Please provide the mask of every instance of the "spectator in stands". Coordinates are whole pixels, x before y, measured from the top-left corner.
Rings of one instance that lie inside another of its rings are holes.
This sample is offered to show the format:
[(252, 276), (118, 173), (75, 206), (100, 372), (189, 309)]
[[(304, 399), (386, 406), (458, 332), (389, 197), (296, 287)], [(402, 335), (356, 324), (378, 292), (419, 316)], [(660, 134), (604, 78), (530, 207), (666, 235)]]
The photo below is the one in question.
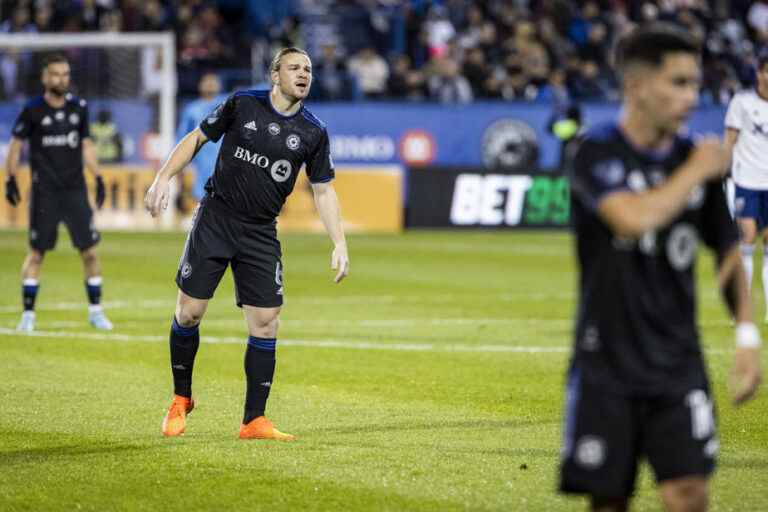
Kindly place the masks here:
[(348, 62), (348, 69), (350, 73), (356, 80), (358, 87), (362, 94), (367, 99), (373, 99), (382, 97), (386, 90), (387, 82), (389, 75), (389, 70), (387, 62), (380, 56), (372, 46), (368, 46), (363, 48), (350, 58)]
[(462, 30), (458, 37), (460, 47), (465, 48), (469, 48), (478, 47), (485, 22), (485, 18), (482, 10), (480, 6), (472, 3), (467, 10), (466, 19), (467, 26)]
[(430, 57), (435, 56), (444, 56), (447, 52), (448, 43), (456, 34), (455, 28), (449, 18), (447, 9), (443, 5), (436, 4), (431, 7), (424, 26), (424, 30), (426, 35), (427, 45)]
[(101, 18), (107, 9), (102, 4), (96, 0), (83, 0), (80, 9), (81, 26), (84, 31), (98, 31), (101, 26)]
[(501, 95), (505, 100), (526, 101), (531, 101), (538, 95), (538, 88), (531, 83), (516, 55), (512, 54), (507, 58), (507, 62), (501, 88)]
[(570, 103), (570, 95), (566, 83), (566, 78), (565, 71), (559, 67), (551, 70), (546, 84), (539, 88), (538, 94), (535, 101), (549, 103), (557, 107)]
[(166, 9), (159, 0), (148, 0), (144, 3), (140, 20), (140, 28), (144, 31), (157, 32), (167, 30), (170, 26), (168, 12), (167, 14)]
[(608, 89), (605, 83), (600, 76), (600, 69), (596, 62), (592, 60), (581, 61), (578, 73), (572, 80), (570, 89), (575, 99), (582, 101), (601, 101), (608, 99)]
[(768, 41), (768, 1), (764, 0), (758, 0), (752, 4), (748, 12), (747, 19), (750, 28), (753, 29), (758, 40), (764, 44)]
[(388, 82), (387, 91), (388, 97), (398, 99), (404, 99), (412, 101), (422, 100), (426, 96), (424, 91), (425, 85), (425, 78), (423, 72), (412, 69), (410, 57), (403, 54), (395, 57), (393, 62), (392, 69)]
[(489, 76), (492, 75), (491, 70), (486, 61), (485, 55), (481, 48), (475, 47), (467, 50), (465, 56), (462, 72), (468, 81), (472, 89), (474, 97), (487, 99), (500, 96), (499, 87), (494, 81), (489, 82)]
[(445, 57), (436, 57), (434, 61), (435, 74), (429, 79), (428, 84), (429, 95), (430, 99), (446, 104), (457, 103), (467, 103), (473, 101), (473, 96), (472, 89), (467, 79), (461, 74), (459, 65), (455, 60)]
[(331, 42), (323, 44), (320, 57), (313, 63), (314, 85), (313, 89), (318, 91), (320, 99), (333, 101), (351, 98), (351, 92), (349, 87), (347, 74), (344, 64), (341, 59), (339, 53), (336, 43)]
[(607, 61), (607, 56), (609, 48), (608, 35), (608, 31), (606, 25), (601, 22), (597, 21), (591, 23), (586, 41), (579, 49), (579, 53), (582, 59), (592, 61), (598, 63), (603, 63)]
[(90, 124), (90, 134), (93, 139), (97, 157), (99, 163), (117, 163), (122, 161), (123, 157), (123, 145), (122, 136), (112, 118), (112, 112), (107, 109), (102, 109), (97, 113), (95, 121)]

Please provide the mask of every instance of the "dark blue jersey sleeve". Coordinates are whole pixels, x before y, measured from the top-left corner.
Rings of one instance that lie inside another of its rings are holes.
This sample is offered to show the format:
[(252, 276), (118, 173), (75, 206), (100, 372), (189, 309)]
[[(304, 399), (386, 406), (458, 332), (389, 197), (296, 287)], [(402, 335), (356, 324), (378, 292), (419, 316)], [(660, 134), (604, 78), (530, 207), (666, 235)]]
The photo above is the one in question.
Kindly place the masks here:
[(32, 130), (32, 126), (29, 113), (29, 110), (26, 106), (21, 112), (17, 118), (14, 125), (12, 132), (12, 136), (21, 139), (27, 139), (30, 135)]
[(235, 117), (236, 111), (235, 107), (236, 99), (234, 94), (228, 97), (226, 101), (220, 104), (200, 123), (199, 127), (209, 140), (217, 143), (221, 137), (230, 127)]
[(572, 159), (569, 166), (572, 193), (575, 199), (579, 201), (591, 211), (596, 211), (601, 200), (610, 193), (629, 189), (627, 185), (627, 173), (623, 162), (615, 156), (605, 154), (598, 145), (587, 139), (581, 142)]
[(327, 130), (323, 129), (322, 135), (320, 140), (307, 163), (306, 172), (311, 183), (321, 183), (331, 181), (335, 176), (335, 172), (333, 163), (330, 152), (330, 144)]

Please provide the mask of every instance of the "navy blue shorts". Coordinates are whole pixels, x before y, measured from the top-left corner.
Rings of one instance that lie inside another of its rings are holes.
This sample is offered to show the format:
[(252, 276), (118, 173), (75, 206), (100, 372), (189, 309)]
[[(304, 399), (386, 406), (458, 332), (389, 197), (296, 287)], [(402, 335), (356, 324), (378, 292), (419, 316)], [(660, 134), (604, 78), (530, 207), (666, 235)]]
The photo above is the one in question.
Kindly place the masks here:
[(735, 191), (734, 212), (735, 218), (750, 218), (755, 219), (759, 230), (768, 227), (768, 190), (755, 190), (741, 187), (736, 184)]

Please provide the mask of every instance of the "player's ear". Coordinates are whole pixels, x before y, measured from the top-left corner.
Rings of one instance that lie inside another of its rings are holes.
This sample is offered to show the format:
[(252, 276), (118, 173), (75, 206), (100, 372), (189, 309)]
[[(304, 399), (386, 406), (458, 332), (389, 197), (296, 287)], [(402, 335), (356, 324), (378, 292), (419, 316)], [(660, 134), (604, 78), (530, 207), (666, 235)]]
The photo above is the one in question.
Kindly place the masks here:
[(274, 85), (278, 85), (279, 83), (279, 71), (273, 71), (271, 72), (271, 76), (272, 84)]

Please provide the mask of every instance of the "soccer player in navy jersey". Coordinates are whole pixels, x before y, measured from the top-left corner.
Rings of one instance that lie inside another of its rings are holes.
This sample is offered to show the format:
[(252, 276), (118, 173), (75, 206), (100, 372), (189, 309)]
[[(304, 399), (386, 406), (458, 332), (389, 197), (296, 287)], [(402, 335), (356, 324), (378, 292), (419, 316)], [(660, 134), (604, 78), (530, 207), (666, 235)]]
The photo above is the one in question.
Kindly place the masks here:
[(331, 262), (337, 284), (349, 273), (349, 260), (337, 197), (332, 183), (334, 172), (327, 129), (303, 104), (312, 84), (312, 67), (308, 55), (298, 48), (286, 48), (277, 53), (271, 65), (272, 90), (252, 90), (234, 93), (178, 144), (158, 173), (145, 198), (147, 208), (154, 217), (168, 205), (168, 180), (183, 169), (207, 141), (217, 141), (223, 137), (214, 172), (206, 184), (206, 194), (196, 212), (176, 276), (179, 293), (170, 335), (171, 364), (174, 383), (174, 399), (161, 425), (164, 436), (175, 436), (184, 433), (187, 415), (194, 407), (191, 385), (194, 361), (199, 344), (199, 325), (225, 269), (231, 265), (235, 283), (237, 305), (243, 308), (249, 331), (244, 367), (247, 381), (244, 415), (239, 434), (241, 439), (293, 440), (294, 436), (278, 431), (265, 416), (265, 407), (273, 381), (278, 317), (283, 301), (283, 273), (280, 244), (276, 235), (276, 219), (286, 199), (293, 189), (300, 168), (305, 165), (319, 214), (334, 245)]
[(731, 383), (734, 403), (741, 403), (756, 393), (761, 377), (759, 357), (760, 336), (752, 319), (737, 230), (727, 208), (721, 181), (727, 167), (727, 154), (719, 139), (711, 136), (696, 142), (680, 134), (681, 127), (697, 103), (700, 81), (700, 48), (684, 31), (662, 24), (638, 28), (620, 41), (616, 63), (622, 79), (623, 96), (622, 115), (618, 122), (594, 127), (582, 138), (571, 163), (574, 227), (579, 269), (579, 297), (573, 354), (568, 372), (560, 483), (560, 491), (590, 495), (592, 510), (620, 511), (628, 509), (640, 458), (646, 458), (653, 468), (664, 507), (672, 511), (705, 511), (708, 501), (708, 479), (713, 470), (718, 447), (713, 402), (697, 330), (694, 269), (699, 240), (711, 249), (717, 258), (719, 283), (735, 323), (736, 349)]
[(45, 253), (55, 248), (59, 224), (63, 222), (68, 229), (72, 243), (80, 252), (83, 262), (89, 306), (89, 322), (97, 329), (111, 330), (113, 326), (104, 313), (100, 303), (102, 286), (101, 266), (95, 248), (101, 237), (94, 224), (83, 172), (84, 164), (96, 179), (96, 205), (100, 208), (105, 200), (105, 186), (99, 171), (95, 149), (90, 137), (87, 101), (69, 94), (70, 76), (70, 65), (63, 54), (51, 54), (44, 60), (41, 77), (45, 92), (27, 103), (14, 124), (6, 162), (6, 199), (14, 207), (21, 200), (16, 178), (20, 156), (25, 139), (29, 140), (30, 147), (31, 187), (29, 216), (29, 240), (30, 250), (22, 266), (22, 296), (24, 309), (17, 330), (27, 332), (35, 330), (35, 303), (39, 286), (39, 278)]

